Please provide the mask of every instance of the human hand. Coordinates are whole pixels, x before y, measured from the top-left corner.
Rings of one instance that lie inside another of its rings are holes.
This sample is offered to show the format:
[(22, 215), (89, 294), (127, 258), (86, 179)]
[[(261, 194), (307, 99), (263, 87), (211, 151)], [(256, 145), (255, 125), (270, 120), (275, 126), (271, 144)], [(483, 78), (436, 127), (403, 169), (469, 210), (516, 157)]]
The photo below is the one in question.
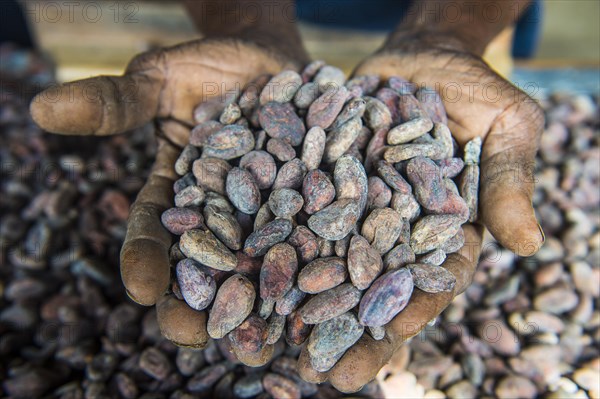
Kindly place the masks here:
[(420, 45), (417, 38), (402, 48), (385, 49), (364, 61), (355, 71), (355, 75), (379, 75), (383, 81), (393, 76), (400, 76), (418, 85), (433, 88), (440, 92), (448, 117), (448, 125), (459, 146), (463, 147), (470, 140), (478, 136), (483, 139), (479, 202), (479, 218), (477, 223), (464, 225), (465, 245), (459, 252), (449, 255), (443, 266), (455, 275), (457, 282), (453, 292), (431, 294), (415, 289), (407, 307), (386, 326), (386, 337), (378, 342), (366, 334), (356, 343), (328, 373), (319, 373), (312, 368), (305, 348), (299, 361), (300, 374), (308, 381), (321, 382), (328, 380), (338, 389), (345, 392), (355, 392), (375, 377), (380, 368), (385, 365), (404, 341), (415, 335), (446, 308), (455, 296), (463, 292), (470, 284), (479, 256), (484, 225), (502, 245), (521, 256), (532, 256), (544, 242), (543, 233), (536, 220), (531, 200), (534, 186), (533, 175), (534, 158), (544, 124), (543, 112), (531, 98), (498, 75), (480, 58), (457, 45), (427, 40)]
[(193, 310), (184, 302), (166, 294), (170, 279), (169, 250), (172, 239), (170, 233), (161, 225), (160, 216), (164, 210), (173, 206), (173, 182), (177, 177), (173, 166), (183, 146), (188, 143), (194, 108), (209, 96), (221, 96), (237, 87), (240, 89), (259, 75), (274, 74), (284, 69), (298, 69), (301, 62), (282, 56), (274, 50), (256, 45), (252, 42), (235, 39), (205, 39), (138, 55), (130, 63), (123, 76), (101, 76), (53, 87), (39, 94), (31, 103), (31, 114), (38, 125), (50, 132), (71, 135), (88, 135), (101, 136), (121, 133), (148, 123), (153, 119), (157, 119), (158, 153), (150, 175), (130, 211), (127, 235), (121, 251), (121, 276), (129, 296), (142, 305), (156, 305), (159, 325), (164, 336), (178, 345), (200, 348), (208, 341), (205, 313)]

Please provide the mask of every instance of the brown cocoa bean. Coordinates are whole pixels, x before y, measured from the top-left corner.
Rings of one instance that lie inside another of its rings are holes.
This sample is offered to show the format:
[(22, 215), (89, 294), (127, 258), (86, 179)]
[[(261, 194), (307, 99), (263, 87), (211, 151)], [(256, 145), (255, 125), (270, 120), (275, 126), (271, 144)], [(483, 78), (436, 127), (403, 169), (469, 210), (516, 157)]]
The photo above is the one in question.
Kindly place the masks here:
[(348, 95), (348, 90), (342, 86), (337, 87), (330, 87), (309, 106), (306, 118), (307, 127), (310, 128), (317, 126), (321, 127), (323, 129), (327, 129), (330, 127), (341, 111)]
[(285, 70), (272, 77), (261, 92), (259, 99), (261, 106), (270, 102), (285, 103), (291, 101), (302, 84), (302, 78), (297, 72), (290, 70)]
[(268, 334), (267, 324), (264, 319), (255, 314), (251, 313), (243, 322), (232, 331), (228, 335), (230, 341), (235, 350), (250, 353), (255, 353), (261, 350), (264, 346), (266, 342)]
[(216, 283), (212, 276), (204, 272), (198, 263), (190, 259), (184, 259), (177, 264), (176, 268), (177, 280), (180, 290), (182, 296), (188, 305), (194, 309), (201, 311), (208, 307), (212, 301), (216, 292)]
[(440, 144), (433, 142), (435, 143), (421, 144), (413, 144), (415, 143), (387, 147), (384, 152), (383, 156), (386, 161), (393, 163), (404, 161), (419, 156), (421, 156), (436, 160), (445, 158), (444, 149)]
[(387, 130), (392, 123), (392, 116), (389, 110), (383, 102), (376, 98), (372, 97), (363, 97), (366, 102), (365, 107), (365, 111), (363, 117), (366, 125), (373, 131), (377, 131), (381, 129), (385, 129)]
[(292, 224), (290, 220), (284, 219), (277, 219), (268, 223), (252, 233), (246, 240), (244, 247), (244, 253), (249, 256), (254, 257), (262, 256), (273, 246), (278, 243), (285, 241), (292, 231)]
[(260, 202), (261, 198), (259, 189), (257, 184), (251, 173), (244, 169), (236, 167), (229, 171), (226, 181), (226, 189), (227, 195), (231, 203), (239, 210), (247, 214), (256, 214), (260, 206)]
[(403, 243), (398, 245), (385, 255), (384, 260), (384, 265), (386, 269), (386, 272), (400, 268), (415, 262), (416, 257), (412, 249), (408, 243)]
[(242, 248), (242, 228), (235, 217), (235, 216), (228, 212), (222, 210), (212, 205), (204, 206), (204, 212), (203, 210), (206, 225), (220, 241), (224, 243), (229, 249), (236, 251)]
[(302, 148), (302, 152), (301, 159), (305, 164), (308, 170), (317, 169), (321, 163), (325, 148), (326, 138), (326, 133), (320, 126), (314, 126), (307, 133)]
[(266, 344), (271, 345), (277, 343), (283, 334), (286, 319), (285, 315), (282, 315), (277, 313), (273, 313), (269, 318), (267, 329), (267, 333)]
[(308, 227), (319, 236), (328, 240), (334, 241), (342, 239), (353, 229), (360, 215), (359, 202), (352, 199), (342, 199), (335, 202), (311, 216), (308, 220)]
[(168, 209), (161, 214), (161, 222), (166, 229), (173, 234), (180, 235), (189, 230), (204, 227), (204, 220), (200, 211), (196, 208), (179, 208), (177, 207)]
[(249, 129), (238, 125), (227, 125), (218, 131), (211, 134), (207, 139), (203, 147), (202, 157), (211, 157), (228, 160), (240, 157), (245, 154), (254, 149), (255, 144), (253, 135)]
[(464, 167), (464, 161), (460, 158), (448, 158), (437, 161), (437, 163), (440, 168), (443, 178), (453, 178), (459, 175), (461, 171), (462, 171)]
[(318, 71), (314, 77), (313, 81), (318, 84), (320, 91), (323, 92), (330, 88), (336, 88), (343, 87), (346, 79), (344, 72), (340, 69), (336, 67), (328, 65), (323, 65)]
[(460, 228), (456, 235), (447, 240), (443, 245), (442, 243), (441, 249), (447, 254), (453, 253), (459, 251), (463, 247), (465, 243), (465, 239), (464, 232), (462, 228)]
[(383, 263), (380, 255), (376, 249), (370, 246), (367, 240), (363, 236), (356, 235), (351, 238), (348, 254), (348, 270), (350, 278), (355, 287), (361, 290), (368, 288), (381, 272), (383, 268)]
[(247, 255), (241, 251), (236, 251), (237, 264), (235, 269), (234, 269), (236, 273), (239, 273), (253, 278), (259, 275), (262, 264), (262, 260), (258, 258), (254, 258)]
[(185, 255), (207, 266), (218, 270), (229, 271), (234, 269), (237, 263), (237, 259), (229, 249), (209, 231), (205, 231), (198, 229), (189, 230), (182, 234), (180, 241), (180, 249)]
[(263, 263), (260, 274), (260, 295), (262, 299), (271, 299), (278, 300), (288, 291), (292, 288), (298, 268), (296, 253), (293, 247), (285, 243), (279, 243), (270, 248), (266, 254)]
[(330, 127), (332, 131), (340, 127), (344, 124), (353, 119), (362, 117), (364, 113), (366, 106), (366, 102), (363, 98), (359, 97), (357, 98), (353, 98), (347, 102), (344, 106), (342, 110), (333, 123)]
[(231, 204), (226, 197), (215, 192), (208, 192), (205, 194), (205, 198), (204, 202), (205, 206), (213, 206), (222, 211), (232, 213), (236, 210)]
[(349, 283), (345, 283), (331, 289), (324, 291), (313, 297), (303, 306), (299, 310), (303, 322), (309, 324), (318, 324), (338, 316), (348, 311), (353, 308), (359, 303), (361, 296), (361, 291)]
[[(259, 76), (247, 85), (242, 93), (239, 98), (238, 104), (243, 113), (246, 117), (250, 117), (257, 108), (258, 108), (260, 95), (263, 89), (268, 82), (271, 78), (271, 76), (267, 74)], [(257, 123), (253, 126), (257, 127)]]
[(400, 96), (398, 92), (392, 89), (384, 87), (377, 91), (375, 97), (385, 105), (390, 113), (392, 125), (398, 125), (401, 121), (399, 106), (399, 102)]
[(411, 274), (407, 268), (401, 268), (386, 273), (379, 277), (365, 293), (360, 303), (359, 310), (359, 320), (361, 324), (365, 326), (376, 327), (383, 326), (390, 322), (393, 318), (405, 308), (413, 292), (413, 283)]
[(179, 156), (176, 161), (174, 166), (175, 170), (178, 175), (183, 176), (187, 173), (191, 171), (191, 167), (192, 163), (195, 159), (199, 158), (200, 154), (198, 150), (195, 146), (191, 145), (186, 145)]
[(460, 180), (459, 189), (460, 193), (466, 204), (469, 211), (468, 221), (472, 223), (478, 219), (478, 202), (479, 188), (480, 172), (479, 165), (473, 164), (467, 164), (463, 170)]
[(207, 325), (207, 332), (213, 338), (218, 339), (223, 337), (242, 323), (251, 312), (253, 307), (256, 294), (252, 283), (245, 277), (239, 274), (237, 274), (228, 278), (220, 287), (215, 298), (213, 306), (209, 314)]
[(273, 398), (292, 399), (301, 399), (301, 393), (299, 388), (297, 384), (293, 381), (287, 378), (277, 374), (273, 373), (267, 373), (263, 378), (263, 384), (265, 391), (269, 393)]
[(375, 130), (373, 136), (370, 141), (367, 147), (366, 152), (366, 157), (364, 163), (366, 171), (370, 172), (375, 164), (383, 158), (383, 154), (387, 148), (385, 144), (386, 137), (387, 133), (387, 128), (380, 128), (382, 129)]
[(334, 183), (336, 194), (338, 200), (345, 199), (352, 199), (358, 202), (359, 210), (359, 219), (366, 206), (368, 194), (368, 184), (366, 172), (360, 161), (353, 156), (345, 155), (337, 160), (333, 174)]
[(301, 315), (298, 311), (294, 311), (287, 316), (286, 335), (286, 342), (291, 345), (300, 345), (305, 342), (309, 335), (312, 329), (312, 325), (307, 324), (302, 321)]
[(350, 244), (351, 236), (350, 234), (344, 238), (340, 240), (335, 241), (334, 250), (335, 250), (335, 254), (339, 257), (347, 257), (348, 249)]
[(228, 162), (222, 159), (214, 158), (202, 158), (197, 160), (193, 164), (193, 173), (198, 185), (207, 191), (212, 191), (222, 195), (226, 195), (226, 178), (232, 167)]
[[(190, 145), (197, 147), (203, 147), (207, 142), (209, 137), (223, 128), (223, 125), (217, 121), (213, 120), (209, 120), (198, 125), (193, 128), (190, 133)], [(194, 159), (199, 157), (197, 155)]]
[(446, 111), (442, 100), (440, 96), (435, 89), (428, 88), (423, 87), (416, 91), (415, 96), (420, 103), (423, 110), (424, 110), (434, 123), (441, 123), (447, 125), (448, 121)]
[(363, 223), (361, 230), (361, 234), (368, 242), (379, 254), (383, 255), (392, 249), (392, 248), (400, 236), (404, 225), (404, 221), (399, 213), (390, 208), (379, 208), (373, 210), (367, 217)]
[(317, 239), (313, 232), (305, 226), (299, 224), (290, 235), (287, 242), (294, 247), (295, 247), (297, 255), (301, 263), (305, 264), (315, 259), (319, 254), (319, 248)]
[(435, 250), (426, 254), (422, 255), (417, 259), (417, 263), (438, 266), (442, 265), (446, 258), (446, 253), (441, 249), (439, 248)]
[(275, 219), (275, 215), (272, 213), (268, 203), (264, 203), (260, 208), (255, 217), (253, 228), (254, 232), (259, 229), (268, 223)]
[(317, 99), (320, 94), (318, 84), (314, 82), (307, 82), (302, 85), (296, 93), (293, 100), (294, 104), (300, 109), (306, 109)]
[(411, 274), (413, 279), (414, 285), (418, 288), (426, 292), (432, 293), (445, 292), (449, 292), (453, 290), (456, 282), (455, 276), (446, 269), (440, 266), (418, 263), (420, 264), (412, 264), (407, 267)]
[(443, 149), (444, 158), (450, 158), (454, 156), (454, 142), (451, 133), (449, 129), (446, 125), (438, 123), (433, 126), (432, 136), (436, 141)]
[(410, 160), (406, 166), (406, 176), (414, 188), (414, 195), (418, 202), (426, 209), (432, 211), (439, 211), (447, 199), (447, 191), (441, 173), (440, 169), (432, 160), (419, 156)]
[(377, 164), (377, 173), (381, 178), (391, 189), (395, 191), (403, 194), (407, 194), (412, 192), (412, 187), (392, 165), (385, 161), (379, 161)]
[(286, 141), (274, 138), (270, 138), (267, 143), (266, 150), (271, 154), (276, 157), (279, 161), (286, 162), (296, 157), (296, 153), (293, 147), (288, 143)]
[(361, 118), (357, 116), (348, 121), (330, 132), (327, 138), (323, 157), (323, 161), (327, 163), (333, 163), (347, 151), (360, 133), (362, 126)]
[(290, 218), (298, 213), (302, 208), (304, 204), (304, 201), (301, 194), (294, 190), (287, 188), (283, 188), (281, 189), (273, 190), (269, 197), (268, 203), (271, 210), (277, 217), (284, 218)]
[(333, 185), (325, 173), (318, 169), (313, 169), (308, 172), (304, 178), (302, 186), (302, 193), (304, 200), (304, 210), (307, 214), (311, 215), (327, 207), (333, 200), (336, 194), (336, 191)]
[(275, 102), (269, 102), (259, 109), (258, 114), (260, 125), (270, 137), (277, 138), (288, 142), (293, 146), (300, 145), (306, 132), (304, 123), (289, 106)]
[(229, 125), (235, 123), (242, 115), (240, 107), (236, 103), (231, 103), (226, 106), (221, 114), (218, 121), (224, 125)]
[(410, 241), (410, 245), (416, 255), (422, 254), (441, 247), (445, 242), (456, 234), (461, 226), (461, 220), (460, 216), (452, 215), (427, 215), (418, 221), (413, 227)]
[(297, 190), (301, 187), (303, 179), (307, 172), (307, 169), (304, 163), (298, 158), (295, 158), (287, 162), (280, 168), (272, 188), (273, 190), (283, 188), (289, 188)]
[(300, 290), (297, 286), (293, 286), (282, 298), (277, 301), (275, 306), (275, 310), (278, 314), (286, 316), (292, 313), (300, 304), (304, 299), (306, 297), (306, 293)]
[(277, 173), (277, 167), (274, 159), (268, 152), (262, 151), (250, 151), (241, 158), (239, 163), (239, 167), (248, 170), (254, 178), (259, 189), (263, 190), (271, 187), (275, 180)]
[(357, 76), (351, 79), (346, 82), (345, 86), (349, 89), (356, 86), (360, 87), (363, 94), (368, 95), (372, 94), (378, 88), (380, 81), (380, 77), (376, 75), (360, 75), (362, 76)]
[(392, 196), (391, 204), (391, 208), (398, 212), (402, 218), (412, 222), (420, 215), (421, 211), (419, 204), (415, 198), (412, 193), (404, 194), (398, 192), (394, 192)]
[(392, 191), (388, 185), (380, 178), (376, 176), (372, 176), (368, 178), (368, 181), (367, 210), (370, 211), (376, 208), (383, 208), (389, 206), (391, 201), (392, 195)]
[(203, 189), (199, 186), (188, 186), (178, 192), (175, 196), (174, 200), (176, 207), (182, 207), (199, 206), (204, 201), (205, 197), (205, 193)]
[(322, 67), (326, 65), (325, 61), (321, 60), (317, 60), (310, 62), (304, 69), (301, 73), (301, 77), (302, 77), (304, 83), (305, 83), (312, 80), (316, 74)]
[(331, 369), (343, 355), (345, 351), (357, 342), (364, 332), (364, 327), (358, 321), (355, 315), (351, 311), (340, 315), (315, 326), (312, 331), (308, 341), (307, 348), (312, 366), (319, 372), (325, 372)]
[(343, 258), (329, 257), (327, 258), (320, 258), (315, 260), (304, 267), (300, 272), (298, 276), (298, 288), (304, 292), (312, 294), (317, 294), (337, 286), (344, 282), (348, 274), (346, 264)]

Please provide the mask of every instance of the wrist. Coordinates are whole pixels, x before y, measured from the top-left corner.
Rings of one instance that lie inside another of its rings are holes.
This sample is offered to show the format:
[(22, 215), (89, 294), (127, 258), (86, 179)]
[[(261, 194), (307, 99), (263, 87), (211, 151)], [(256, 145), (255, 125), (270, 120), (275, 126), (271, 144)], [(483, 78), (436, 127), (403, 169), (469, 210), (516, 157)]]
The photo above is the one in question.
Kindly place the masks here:
[(416, 28), (407, 28), (405, 29), (401, 27), (390, 35), (379, 52), (395, 52), (413, 54), (425, 51), (437, 51), (469, 54), (480, 57), (483, 53), (487, 44), (480, 41), (470, 40), (459, 32), (443, 31), (438, 29)]

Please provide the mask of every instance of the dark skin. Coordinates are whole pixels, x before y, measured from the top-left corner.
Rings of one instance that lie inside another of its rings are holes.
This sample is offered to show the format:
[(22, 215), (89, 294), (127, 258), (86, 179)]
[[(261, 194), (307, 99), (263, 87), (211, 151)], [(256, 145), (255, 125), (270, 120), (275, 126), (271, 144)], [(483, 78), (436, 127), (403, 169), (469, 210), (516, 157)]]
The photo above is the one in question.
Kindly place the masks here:
[[(386, 339), (375, 341), (365, 334), (328, 373), (319, 373), (312, 369), (304, 351), (299, 359), (299, 373), (308, 381), (320, 382), (328, 380), (341, 391), (354, 392), (371, 380), (405, 340), (416, 334), (470, 284), (480, 251), (484, 225), (501, 244), (522, 256), (534, 255), (543, 242), (543, 234), (536, 221), (531, 203), (533, 188), (531, 171), (543, 124), (543, 114), (533, 100), (494, 72), (481, 58), (486, 45), (505, 27), (514, 22), (527, 5), (528, 1), (452, 1), (461, 9), (460, 18), (444, 19), (444, 2), (428, 1), (418, 3), (390, 36), (383, 47), (359, 65), (354, 74), (377, 74), (383, 79), (396, 75), (426, 86), (448, 88), (441, 93), (454, 137), (461, 146), (477, 135), (483, 137), (479, 222), (465, 226), (466, 245), (462, 250), (449, 256), (443, 265), (458, 278), (452, 293), (429, 294), (416, 290), (407, 308), (386, 326)], [(106, 135), (124, 132), (154, 119), (158, 120), (159, 152), (151, 175), (132, 208), (127, 235), (121, 254), (121, 274), (128, 293), (138, 303), (157, 306), (159, 324), (164, 335), (179, 345), (203, 348), (207, 340), (205, 313), (192, 310), (183, 302), (165, 294), (169, 280), (168, 250), (172, 239), (160, 224), (160, 213), (172, 205), (173, 164), (181, 147), (187, 142), (194, 107), (203, 99), (202, 82), (222, 82), (227, 89), (236, 84), (243, 86), (256, 76), (288, 69), (300, 70), (309, 60), (293, 20), (288, 17), (291, 0), (277, 3), (281, 9), (265, 9), (263, 20), (236, 15), (235, 1), (226, 3), (227, 11), (238, 23), (222, 23), (223, 9), (210, 8), (216, 3), (205, 1), (188, 1), (188, 8), (206, 39), (141, 55), (135, 58), (121, 77), (100, 77), (69, 84), (40, 95), (32, 102), (31, 111), (36, 122), (48, 131), (64, 134)], [(242, 362), (253, 365), (264, 364), (272, 356), (272, 346), (256, 354), (236, 353)], [(125, 103), (114, 100), (133, 86), (137, 89), (137, 101)], [(91, 86), (100, 90), (101, 98), (89, 100), (82, 88)], [(73, 101), (50, 102), (46, 99), (69, 93), (75, 93)], [(501, 10), (499, 17), (490, 18), (492, 8)], [(499, 90), (492, 100), (489, 87)], [(458, 90), (464, 91), (460, 100), (456, 101)], [(265, 2), (263, 7), (273, 7), (273, 2)]]

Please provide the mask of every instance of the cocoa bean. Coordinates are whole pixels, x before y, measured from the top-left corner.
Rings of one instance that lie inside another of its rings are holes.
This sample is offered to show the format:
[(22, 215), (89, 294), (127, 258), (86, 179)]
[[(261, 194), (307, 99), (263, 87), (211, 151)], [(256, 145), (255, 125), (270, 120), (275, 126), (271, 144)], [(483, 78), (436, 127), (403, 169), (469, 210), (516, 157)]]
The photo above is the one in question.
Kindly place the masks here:
[(351, 284), (345, 283), (331, 289), (324, 291), (313, 297), (303, 306), (299, 310), (303, 322), (309, 324), (318, 324), (338, 316), (348, 311), (353, 308), (359, 303), (361, 296), (361, 292)]
[(402, 218), (407, 220), (411, 222), (411, 223), (415, 221), (420, 214), (421, 210), (419, 204), (412, 193), (403, 194), (396, 191), (392, 195), (391, 204), (391, 208), (398, 212)]
[(191, 145), (186, 145), (176, 161), (174, 166), (175, 170), (178, 175), (183, 176), (191, 171), (191, 164), (195, 159), (199, 158), (200, 154), (198, 150), (195, 146)]
[(318, 84), (314, 82), (307, 82), (302, 85), (296, 93), (293, 100), (294, 104), (300, 109), (306, 109), (317, 99), (320, 94)]
[(186, 187), (178, 192), (175, 196), (174, 200), (176, 207), (182, 207), (199, 206), (204, 201), (205, 197), (205, 193), (203, 189), (199, 186), (194, 186), (196, 185)]
[(267, 373), (263, 378), (263, 384), (265, 391), (269, 393), (273, 398), (300, 399), (301, 397), (301, 393), (299, 388), (295, 382), (289, 379), (277, 374), (273, 373)]
[(448, 121), (446, 111), (442, 100), (440, 96), (436, 90), (429, 88), (422, 87), (416, 91), (415, 96), (420, 103), (421, 107), (427, 114), (431, 119), (433, 123), (441, 123), (447, 125)]
[(244, 247), (244, 253), (249, 256), (256, 257), (264, 255), (272, 247), (276, 244), (285, 241), (292, 231), (292, 223), (286, 219), (277, 219), (266, 224), (255, 231), (247, 238)]
[(266, 321), (257, 315), (251, 313), (243, 322), (232, 331), (228, 335), (232, 345), (237, 349), (234, 350), (250, 353), (255, 353), (261, 350), (266, 343), (268, 333)]
[(442, 177), (447, 178), (453, 178), (459, 175), (461, 171), (462, 171), (464, 167), (464, 161), (460, 158), (448, 158), (437, 161), (437, 163), (440, 168), (442, 175)]
[(180, 249), (185, 255), (207, 266), (218, 270), (229, 271), (234, 269), (237, 263), (237, 259), (223, 243), (214, 236), (211, 232), (198, 229), (184, 231), (180, 239)]
[(308, 341), (307, 348), (312, 366), (319, 372), (325, 372), (332, 368), (343, 355), (348, 348), (355, 344), (362, 335), (364, 331), (364, 327), (360, 325), (356, 317), (353, 313), (348, 312), (340, 315), (315, 326), (312, 331)]
[(311, 215), (327, 207), (333, 200), (336, 194), (336, 191), (333, 185), (325, 173), (318, 169), (313, 169), (308, 172), (304, 178), (302, 186), (302, 193), (304, 200), (304, 210), (307, 214)]
[(163, 212), (161, 216), (161, 221), (164, 227), (170, 232), (179, 236), (189, 230), (201, 228), (204, 226), (204, 220), (200, 211), (195, 208), (170, 208)]
[(411, 274), (407, 268), (401, 268), (386, 273), (378, 278), (365, 293), (360, 303), (359, 310), (359, 320), (362, 325), (372, 327), (384, 326), (406, 307), (413, 291), (413, 282)]
[(271, 210), (277, 217), (284, 218), (290, 218), (298, 213), (302, 209), (304, 202), (302, 195), (296, 191), (288, 188), (283, 188), (281, 189), (273, 190), (269, 197), (268, 204)]
[(340, 69), (336, 67), (328, 65), (323, 65), (318, 71), (314, 77), (313, 81), (318, 84), (320, 91), (324, 92), (330, 88), (338, 88), (343, 87), (346, 79), (344, 72)]
[(229, 125), (235, 123), (242, 115), (240, 107), (236, 103), (231, 103), (226, 106), (221, 114), (218, 121), (224, 125)]
[(414, 285), (418, 288), (426, 292), (433, 293), (452, 291), (456, 283), (456, 277), (446, 269), (442, 267), (428, 264), (420, 264), (412, 264), (407, 266), (412, 276)]
[(226, 178), (229, 172), (232, 168), (226, 160), (215, 158), (200, 158), (193, 163), (193, 173), (198, 185), (207, 191), (212, 191), (222, 195), (226, 195)]
[(253, 285), (247, 278), (239, 274), (230, 277), (222, 284), (217, 293), (211, 310), (209, 314), (207, 325), (207, 332), (211, 337), (216, 339), (221, 338), (241, 324), (251, 312), (256, 295)]
[(290, 70), (286, 70), (272, 77), (261, 92), (259, 100), (261, 105), (271, 102), (286, 103), (292, 100), (302, 84), (302, 77), (297, 72)]
[(307, 170), (317, 169), (321, 162), (325, 150), (326, 136), (325, 132), (320, 126), (314, 126), (307, 133), (302, 148), (301, 160), (305, 163)]
[(452, 215), (428, 215), (419, 220), (413, 227), (410, 241), (410, 245), (416, 255), (422, 254), (440, 247), (449, 239), (455, 235), (461, 227), (461, 220), (460, 216)]
[(251, 173), (241, 168), (237, 167), (230, 170), (227, 176), (226, 183), (226, 189), (227, 195), (232, 204), (239, 210), (247, 214), (256, 214), (260, 206), (260, 192), (257, 184)]
[(408, 194), (412, 192), (412, 187), (392, 165), (385, 161), (379, 161), (377, 164), (377, 172), (383, 181), (393, 190), (399, 193)]
[(346, 88), (342, 86), (330, 87), (309, 106), (306, 118), (306, 122), (309, 129), (316, 126), (326, 129), (330, 127), (341, 111), (343, 107), (348, 94), (348, 92)]
[(277, 300), (281, 298), (292, 288), (298, 267), (296, 253), (293, 247), (285, 243), (279, 243), (270, 248), (266, 254), (263, 263), (260, 274), (260, 296), (264, 299), (272, 299)]
[(368, 178), (367, 211), (371, 211), (375, 208), (382, 208), (386, 207), (390, 204), (392, 196), (392, 191), (388, 185), (380, 178), (376, 176), (372, 176)]
[(361, 290), (368, 288), (381, 272), (383, 268), (383, 263), (380, 255), (375, 248), (371, 247), (366, 239), (360, 235), (356, 235), (351, 238), (348, 254), (348, 270), (351, 280), (355, 287)]
[(272, 213), (268, 203), (264, 203), (260, 208), (255, 217), (254, 221), (253, 230), (255, 231), (259, 229), (268, 223), (275, 219), (275, 215)]
[(278, 314), (286, 316), (292, 313), (306, 297), (306, 293), (300, 290), (298, 286), (293, 286), (284, 296), (277, 301), (275, 306), (275, 310)]
[(358, 201), (351, 199), (342, 199), (335, 202), (311, 216), (308, 220), (308, 227), (319, 236), (328, 240), (340, 240), (350, 233), (361, 214)]
[(242, 248), (242, 228), (235, 217), (235, 216), (212, 205), (204, 206), (204, 212), (203, 210), (206, 225), (217, 238), (232, 250), (236, 251)]
[(255, 144), (253, 135), (249, 129), (238, 125), (228, 125), (217, 131), (211, 134), (207, 139), (203, 147), (203, 157), (211, 157), (228, 160), (240, 157), (245, 154), (254, 149)]
[(290, 235), (287, 242), (294, 247), (295, 247), (297, 255), (301, 263), (304, 264), (308, 263), (315, 259), (319, 254), (319, 246), (315, 235), (306, 226), (298, 225)]
[(412, 144), (397, 145), (388, 147), (384, 152), (383, 156), (386, 161), (393, 163), (404, 161), (419, 156), (427, 157), (434, 160), (443, 159), (445, 156), (443, 147), (439, 143), (417, 144), (412, 143)]
[(239, 163), (239, 167), (248, 170), (255, 180), (258, 188), (262, 190), (267, 189), (274, 183), (277, 173), (277, 167), (275, 161), (271, 155), (264, 151), (250, 151), (241, 158)]
[(188, 305), (194, 309), (201, 311), (208, 307), (214, 298), (216, 291), (216, 283), (212, 276), (204, 272), (198, 263), (190, 259), (185, 259), (177, 263), (176, 270), (177, 280), (182, 296)]
[(268, 152), (276, 157), (279, 161), (286, 162), (296, 157), (296, 153), (294, 149), (290, 144), (285, 141), (278, 139), (272, 138), (268, 140), (266, 148)]
[(278, 313), (273, 313), (269, 318), (267, 329), (267, 333), (266, 344), (272, 345), (278, 342), (282, 335), (285, 327), (285, 323), (286, 319), (285, 315), (282, 315)]
[(307, 169), (304, 163), (298, 158), (295, 158), (287, 162), (280, 168), (272, 188), (273, 190), (283, 188), (290, 188), (296, 190), (301, 187), (303, 179), (307, 172)]
[(391, 122), (394, 126), (401, 122), (401, 117), (399, 107), (399, 102), (400, 96), (397, 91), (385, 87), (378, 90), (375, 97), (384, 104), (387, 108), (390, 114), (391, 118)]
[(300, 345), (305, 342), (309, 335), (312, 329), (312, 325), (307, 324), (302, 321), (302, 317), (299, 311), (294, 311), (287, 316), (286, 337), (286, 342), (291, 345)]
[(320, 258), (315, 260), (304, 267), (300, 272), (298, 276), (298, 288), (304, 292), (311, 294), (317, 294), (337, 286), (345, 281), (348, 274), (346, 264), (343, 258), (329, 257), (327, 258)]
[(383, 255), (392, 249), (392, 248), (400, 236), (404, 225), (404, 221), (399, 213), (390, 208), (378, 208), (373, 210), (365, 220), (362, 225), (361, 234), (376, 251)]
[(369, 95), (375, 92), (379, 85), (380, 81), (380, 77), (376, 75), (360, 75), (362, 76), (357, 76), (351, 79), (346, 82), (345, 86), (349, 89), (356, 86), (360, 87), (362, 94), (360, 95)]
[(293, 112), (293, 107), (291, 108), (286, 105), (275, 102), (268, 102), (259, 109), (258, 114), (260, 125), (270, 137), (277, 138), (286, 141), (293, 146), (300, 145), (306, 132), (304, 122)]
[(327, 163), (333, 163), (347, 151), (360, 133), (362, 126), (362, 122), (360, 117), (356, 116), (330, 132), (327, 138), (323, 157), (323, 161)]
[(335, 190), (338, 200), (345, 199), (352, 199), (358, 202), (359, 210), (359, 219), (366, 206), (368, 194), (368, 184), (366, 172), (359, 160), (352, 156), (344, 155), (337, 160), (333, 174)]

